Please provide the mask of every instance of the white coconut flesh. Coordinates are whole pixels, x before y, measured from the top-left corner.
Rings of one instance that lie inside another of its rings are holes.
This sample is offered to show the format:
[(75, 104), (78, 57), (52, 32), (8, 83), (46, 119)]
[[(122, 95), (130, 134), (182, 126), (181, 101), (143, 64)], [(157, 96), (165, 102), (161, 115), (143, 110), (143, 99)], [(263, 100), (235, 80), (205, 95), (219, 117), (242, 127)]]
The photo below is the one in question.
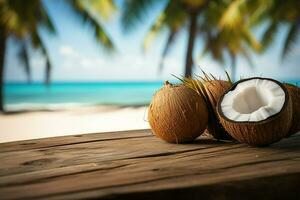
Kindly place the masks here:
[(283, 89), (275, 82), (271, 80), (265, 79), (251, 79), (240, 83), (231, 91), (224, 95), (223, 99), (221, 103), (221, 109), (223, 114), (229, 119), (235, 121), (256, 122), (264, 120), (280, 112), (285, 102), (285, 93)]

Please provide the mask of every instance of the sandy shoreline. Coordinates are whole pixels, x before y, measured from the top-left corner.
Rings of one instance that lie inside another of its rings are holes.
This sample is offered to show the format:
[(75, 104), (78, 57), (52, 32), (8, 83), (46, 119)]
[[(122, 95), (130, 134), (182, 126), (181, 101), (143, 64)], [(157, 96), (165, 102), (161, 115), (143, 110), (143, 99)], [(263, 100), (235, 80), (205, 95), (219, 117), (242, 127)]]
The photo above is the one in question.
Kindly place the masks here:
[(27, 112), (15, 112), (11, 114), (0, 114), (0, 143), (7, 142), (41, 138), (69, 135), (103, 132), (127, 130), (142, 129), (149, 128), (146, 118), (147, 107), (143, 106), (131, 107), (107, 106), (95, 106), (75, 107), (62, 110), (51, 110)]

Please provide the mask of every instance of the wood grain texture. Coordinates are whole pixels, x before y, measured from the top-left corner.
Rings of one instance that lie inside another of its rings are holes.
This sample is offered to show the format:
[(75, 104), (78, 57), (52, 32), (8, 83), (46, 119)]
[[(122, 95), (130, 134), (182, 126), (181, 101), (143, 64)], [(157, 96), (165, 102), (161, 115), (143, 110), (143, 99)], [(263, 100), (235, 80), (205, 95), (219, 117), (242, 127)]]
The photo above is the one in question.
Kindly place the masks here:
[(262, 148), (256, 148), (228, 141), (217, 141), (202, 137), (198, 138), (193, 144), (168, 144), (154, 137), (149, 130), (132, 131), (92, 134), (77, 136), (70, 136), (0, 144), (0, 199), (85, 199), (89, 198), (116, 199), (160, 199), (164, 198), (181, 199), (185, 198), (194, 199), (204, 198), (209, 199), (252, 199), (256, 198), (273, 199), (291, 198), (300, 199), (300, 133), (294, 135), (268, 147)]
[(41, 148), (52, 147), (82, 143), (86, 143), (107, 140), (115, 140), (131, 138), (143, 137), (147, 137), (152, 135), (152, 133), (147, 130), (134, 130), (130, 131), (110, 132), (98, 133), (94, 133), (78, 135), (74, 135), (61, 137), (55, 137), (43, 139), (28, 140), (15, 142), (1, 143), (0, 144), (0, 153), (4, 152), (8, 152), (22, 150), (20, 151), (31, 149), (36, 149)]

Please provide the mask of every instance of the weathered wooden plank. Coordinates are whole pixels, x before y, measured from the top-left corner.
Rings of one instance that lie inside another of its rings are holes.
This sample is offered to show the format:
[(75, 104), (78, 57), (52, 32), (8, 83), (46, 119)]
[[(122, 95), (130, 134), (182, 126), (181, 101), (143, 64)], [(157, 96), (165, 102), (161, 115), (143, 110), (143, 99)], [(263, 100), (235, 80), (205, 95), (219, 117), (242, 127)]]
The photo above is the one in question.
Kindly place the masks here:
[(159, 184), (150, 189), (149, 186), (143, 187), (144, 185), (139, 185), (139, 188), (129, 186), (107, 189), (103, 190), (99, 189), (89, 190), (71, 193), (49, 196), (40, 199), (56, 200), (59, 199), (69, 199), (73, 200), (80, 199), (86, 199), (98, 197), (103, 197), (106, 199), (119, 199), (126, 200), (139, 199), (143, 200), (162, 199), (176, 199), (180, 200), (185, 199), (193, 200), (204, 199), (228, 199), (232, 200), (235, 199), (240, 200), (251, 199), (249, 200), (258, 199), (270, 199), (274, 200), (291, 199), (300, 199), (300, 193), (295, 191), (299, 190), (299, 184), (300, 174), (289, 174), (287, 175), (266, 177), (235, 181), (224, 182), (208, 184), (199, 186), (199, 185), (184, 187), (164, 187)]
[[(154, 162), (150, 161), (137, 164), (130, 164), (107, 170), (95, 171), (77, 174), (69, 176), (70, 175), (41, 180), (24, 185), (20, 185), (0, 188), (0, 194), (9, 194), (11, 198), (34, 198), (47, 197), (51, 196), (64, 195), (89, 190), (99, 190), (106, 195), (110, 195), (120, 191), (119, 187), (127, 187), (127, 192), (136, 190), (143, 191), (147, 189), (155, 190), (181, 187), (191, 187), (197, 185), (213, 184), (223, 182), (239, 180), (252, 179), (260, 176), (267, 177), (283, 173), (292, 173), (298, 170), (298, 166), (293, 163), (288, 163), (283, 160), (265, 162), (247, 163), (246, 166), (236, 164), (223, 167), (208, 169), (207, 163), (201, 168), (194, 166), (185, 165), (181, 162), (174, 162), (174, 157), (166, 163), (162, 163), (158, 161)], [(277, 166), (270, 170), (270, 162)], [(185, 160), (184, 163), (186, 163), (190, 160)], [(173, 166), (169, 164), (173, 161)], [(196, 162), (195, 165), (201, 164)], [(214, 165), (217, 163), (210, 163)]]
[(146, 129), (142, 130), (134, 130), (128, 131), (112, 132), (94, 133), (78, 135), (74, 135), (61, 137), (55, 137), (43, 139), (37, 139), (21, 141), (4, 143), (0, 143), (0, 153), (7, 152), (18, 151), (22, 151), (32, 149), (46, 148), (59, 146), (76, 144), (92, 142), (98, 141), (109, 140), (115, 140), (131, 138), (140, 137), (147, 137), (152, 135), (151, 131), (149, 129)]
[[(136, 157), (155, 156), (166, 154), (178, 153), (187, 151), (191, 151), (200, 149), (204, 149), (203, 153), (206, 154), (212, 151), (222, 151), (226, 148), (237, 148), (237, 146), (232, 147), (231, 143), (218, 142), (207, 140), (199, 140), (202, 144), (177, 145), (167, 144), (152, 137), (151, 137), (146, 140), (137, 138), (126, 139), (126, 141), (119, 142), (118, 140), (101, 141), (99, 142), (74, 144), (74, 145), (61, 146), (14, 152), (0, 153), (0, 160), (4, 161), (0, 167), (0, 175), (7, 175), (34, 171), (37, 169), (41, 170), (50, 169), (57, 167), (63, 167), (94, 162), (102, 162), (106, 161)], [(299, 137), (295, 137), (293, 141), (294, 143), (298, 142)], [(289, 142), (289, 148), (292, 148), (293, 143)], [(276, 148), (275, 144), (272, 148)]]
[[(110, 157), (100, 157), (103, 159), (99, 161), (87, 159), (87, 163), (80, 162), (81, 164), (76, 163), (77, 156), (73, 160), (69, 160), (67, 164), (70, 164), (67, 166), (63, 166), (51, 165), (46, 162), (43, 164), (47, 166), (42, 166), (42, 164), (37, 166), (33, 166), (34, 170), (27, 172), (21, 165), (20, 168), (24, 171), (18, 170), (8, 169), (6, 163), (2, 170), (8, 174), (3, 174), (4, 178), (3, 176), (0, 180), (0, 186), (1, 186), (13, 183), (16, 184), (16, 183), (23, 184), (44, 178), (56, 176), (64, 175), (64, 173), (70, 173), (70, 169), (77, 167), (81, 169), (82, 164), (87, 171), (98, 169), (102, 171), (104, 169), (109, 169), (129, 165), (140, 160), (144, 162), (144, 159), (147, 158), (151, 161), (155, 161), (157, 157), (159, 160), (165, 157), (178, 154), (183, 154), (185, 157), (185, 153), (198, 154), (205, 154), (209, 155), (210, 153), (214, 154), (215, 153), (233, 149), (232, 147), (227, 148), (229, 149), (223, 148), (224, 149), (214, 148), (209, 148), (203, 149), (203, 152), (193, 152), (199, 149), (195, 149), (183, 150), (179, 151), (173, 148), (173, 152), (160, 153), (150, 152), (143, 152), (143, 155), (133, 155), (124, 153), (121, 158), (118, 155)], [(49, 169), (49, 165), (51, 166)], [(17, 169), (17, 165), (15, 168)]]
[[(4, 160), (0, 166), (0, 176), (4, 176), (21, 173), (57, 168), (81, 164), (105, 162), (133, 158), (137, 158), (161, 156), (202, 149), (206, 150), (202, 153), (213, 151), (222, 151), (226, 149), (225, 145), (229, 148), (238, 148), (236, 147), (231, 147), (233, 143), (228, 143), (205, 140), (201, 140), (201, 145), (196, 143), (187, 145), (180, 145), (168, 144), (153, 137), (148, 137), (144, 138), (129, 138), (121, 140), (115, 140), (95, 141), (91, 143), (82, 143), (70, 145), (56, 146), (54, 147), (10, 152), (0, 153), (0, 160)], [(218, 145), (223, 143), (223, 146)]]
[[(143, 197), (144, 193), (149, 195), (153, 194), (159, 197), (178, 191), (186, 196), (188, 191), (195, 191), (198, 195), (205, 187), (210, 191), (222, 190), (222, 185), (226, 185), (227, 190), (232, 192), (242, 187), (241, 191), (246, 191), (247, 187), (254, 188), (264, 188), (268, 182), (279, 187), (283, 180), (287, 179), (287, 184), (293, 184), (289, 188), (283, 187), (282, 191), (294, 191), (293, 195), (300, 195), (293, 185), (299, 186), (299, 181), (300, 168), (300, 136), (299, 134), (266, 148), (252, 148), (245, 145), (228, 142), (219, 142), (201, 138), (192, 144), (177, 145), (165, 143), (153, 137), (128, 138), (121, 140), (112, 140), (94, 141), (90, 143), (79, 143), (68, 145), (51, 146), (11, 152), (0, 153), (0, 159), (2, 163), (0, 167), (0, 196), (9, 199), (27, 198), (64, 199), (89, 198), (99, 197), (106, 198), (121, 197), (125, 199), (132, 197)], [(270, 179), (266, 183), (265, 178)], [(205, 197), (210, 197), (206, 193)]]

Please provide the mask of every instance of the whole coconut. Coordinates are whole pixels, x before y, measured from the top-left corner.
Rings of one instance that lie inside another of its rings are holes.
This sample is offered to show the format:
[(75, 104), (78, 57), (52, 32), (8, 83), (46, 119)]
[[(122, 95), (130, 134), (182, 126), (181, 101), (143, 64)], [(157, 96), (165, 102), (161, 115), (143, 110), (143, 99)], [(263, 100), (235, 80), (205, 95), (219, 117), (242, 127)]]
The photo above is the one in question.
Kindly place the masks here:
[(208, 118), (208, 111), (204, 99), (193, 90), (183, 85), (173, 85), (166, 81), (163, 88), (158, 91), (154, 96), (148, 110), (148, 119), (152, 130), (156, 136), (168, 142), (173, 143), (183, 143), (192, 141), (196, 138), (201, 135), (207, 126)]
[(232, 85), (229, 81), (219, 80), (206, 80), (203, 84), (205, 88), (206, 92), (211, 108), (211, 110), (209, 114), (208, 126), (207, 127), (207, 132), (215, 138), (218, 139), (232, 139), (232, 138), (226, 131), (221, 124), (218, 118), (217, 112), (216, 110), (217, 104), (220, 98)]
[(300, 88), (294, 85), (288, 84), (284, 84), (284, 85), (287, 89), (291, 97), (293, 110), (293, 116), (292, 125), (288, 134), (287, 137), (292, 135), (300, 131)]

